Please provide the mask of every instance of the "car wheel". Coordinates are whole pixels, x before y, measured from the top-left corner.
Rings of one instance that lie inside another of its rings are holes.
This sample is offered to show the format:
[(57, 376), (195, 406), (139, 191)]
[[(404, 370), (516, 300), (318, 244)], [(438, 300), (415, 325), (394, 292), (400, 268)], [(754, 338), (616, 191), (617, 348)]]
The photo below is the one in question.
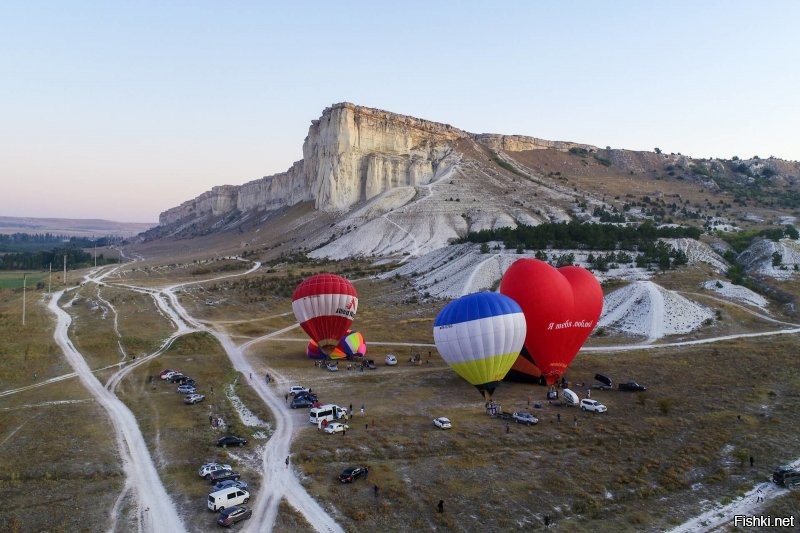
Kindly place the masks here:
[(224, 505), (219, 507), (218, 506), (217, 511), (221, 511), (225, 509)]
[(206, 474), (204, 477), (204, 479), (209, 480), (210, 480), (211, 476), (210, 474)]
[(243, 503), (246, 503), (244, 504), (248, 503), (249, 499), (249, 496), (247, 499), (246, 497), (243, 501)]
[(583, 406), (581, 406), (581, 410), (585, 411), (587, 409)]
[(223, 444), (222, 446), (223, 448), (227, 448), (227, 444)]

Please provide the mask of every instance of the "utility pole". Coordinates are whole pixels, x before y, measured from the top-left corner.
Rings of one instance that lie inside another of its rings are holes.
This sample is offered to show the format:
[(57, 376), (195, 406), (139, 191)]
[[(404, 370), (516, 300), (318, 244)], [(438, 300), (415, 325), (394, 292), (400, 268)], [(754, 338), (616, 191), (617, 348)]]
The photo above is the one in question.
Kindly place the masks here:
[(48, 293), (49, 295), (51, 291), (52, 273), (52, 262), (50, 262), (49, 265), (49, 270), (48, 289)]
[(94, 266), (96, 269), (97, 265), (97, 242), (95, 238), (94, 243)]
[(63, 257), (63, 261), (64, 265), (63, 266), (64, 270), (64, 274), (63, 279), (65, 287), (67, 283), (67, 274), (66, 265), (67, 257), (66, 253)]
[(23, 283), (23, 291), (22, 314), (22, 326), (25, 326), (26, 322), (26, 289), (27, 273), (24, 274)]

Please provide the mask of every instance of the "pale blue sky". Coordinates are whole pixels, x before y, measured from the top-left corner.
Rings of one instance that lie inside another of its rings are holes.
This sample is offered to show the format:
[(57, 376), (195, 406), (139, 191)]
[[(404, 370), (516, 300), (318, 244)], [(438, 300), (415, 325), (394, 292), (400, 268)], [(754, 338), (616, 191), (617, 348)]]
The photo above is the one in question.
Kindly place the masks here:
[(0, 2), (0, 215), (110, 219), (121, 221), (157, 222), (158, 214), (219, 184), (239, 184), (285, 170), (299, 158), (310, 121), (332, 103), (344, 101), (446, 123), (467, 131), (526, 135), (623, 148), (678, 152), (698, 157), (771, 156), (800, 160), (800, 41), (797, 37), (800, 1), (736, 2), (551, 1), (461, 2), (292, 2), (287, 4), (237, 1), (13, 1)]

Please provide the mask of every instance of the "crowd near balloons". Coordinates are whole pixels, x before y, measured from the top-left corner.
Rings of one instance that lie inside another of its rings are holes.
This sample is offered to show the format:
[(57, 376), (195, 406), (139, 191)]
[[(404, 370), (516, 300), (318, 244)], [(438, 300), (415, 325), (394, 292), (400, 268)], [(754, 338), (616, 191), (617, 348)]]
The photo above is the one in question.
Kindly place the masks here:
[[(602, 312), (603, 296), (600, 284), (592, 273), (578, 266), (556, 268), (541, 260), (524, 258), (514, 262), (503, 275), (498, 292), (480, 292), (463, 296), (446, 304), (435, 318), (433, 332), (435, 344), (442, 358), (456, 374), (475, 387), (488, 401), (498, 385), (503, 380), (523, 381), (552, 386), (560, 381), (578, 352), (594, 329)], [(350, 329), (358, 308), (358, 295), (352, 284), (344, 278), (335, 274), (323, 273), (306, 278), (297, 287), (292, 298), (292, 307), (298, 322), (311, 339), (305, 353), (311, 359), (337, 359), (363, 357), (366, 353), (367, 345), (363, 334)]]

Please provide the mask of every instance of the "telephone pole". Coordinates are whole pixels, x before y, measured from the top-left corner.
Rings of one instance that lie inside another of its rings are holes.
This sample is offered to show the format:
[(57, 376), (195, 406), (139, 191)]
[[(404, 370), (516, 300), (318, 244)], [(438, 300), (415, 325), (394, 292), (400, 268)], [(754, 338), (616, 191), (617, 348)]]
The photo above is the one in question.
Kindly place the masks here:
[(67, 274), (66, 265), (67, 257), (66, 253), (63, 257), (63, 261), (64, 265), (63, 264), (64, 272), (63, 279), (65, 287), (67, 283)]
[(22, 326), (25, 326), (26, 322), (26, 289), (27, 273), (24, 274), (23, 283), (23, 291), (22, 314)]

